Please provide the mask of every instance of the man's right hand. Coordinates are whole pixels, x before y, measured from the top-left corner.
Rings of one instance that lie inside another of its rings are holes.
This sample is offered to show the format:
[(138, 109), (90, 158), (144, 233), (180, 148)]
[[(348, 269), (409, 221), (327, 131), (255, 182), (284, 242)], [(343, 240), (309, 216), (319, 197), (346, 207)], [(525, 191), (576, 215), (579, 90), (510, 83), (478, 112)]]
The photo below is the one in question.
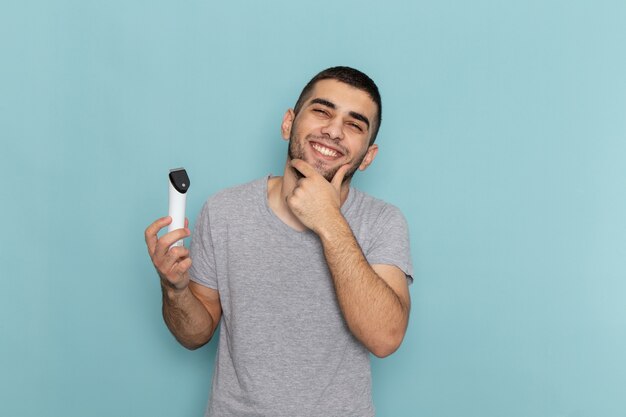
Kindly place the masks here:
[(189, 284), (189, 280), (188, 271), (191, 266), (192, 262), (189, 256), (189, 250), (183, 246), (175, 246), (170, 248), (170, 246), (179, 240), (187, 237), (191, 234), (188, 228), (188, 219), (185, 219), (185, 227), (168, 233), (159, 238), (157, 235), (160, 230), (171, 223), (171, 217), (167, 216), (157, 220), (145, 229), (145, 239), (148, 251), (154, 265), (161, 279), (162, 285), (166, 286), (177, 292), (186, 289)]

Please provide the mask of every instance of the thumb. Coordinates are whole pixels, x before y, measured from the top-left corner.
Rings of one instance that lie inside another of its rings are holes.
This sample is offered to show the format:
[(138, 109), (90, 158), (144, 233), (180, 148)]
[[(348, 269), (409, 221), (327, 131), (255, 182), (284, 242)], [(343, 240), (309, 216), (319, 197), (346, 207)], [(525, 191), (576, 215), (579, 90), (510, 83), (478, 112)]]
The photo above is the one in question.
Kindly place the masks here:
[(333, 178), (331, 182), (331, 184), (335, 187), (337, 191), (340, 191), (343, 180), (346, 174), (350, 167), (350, 165), (349, 164), (345, 164), (338, 169)]

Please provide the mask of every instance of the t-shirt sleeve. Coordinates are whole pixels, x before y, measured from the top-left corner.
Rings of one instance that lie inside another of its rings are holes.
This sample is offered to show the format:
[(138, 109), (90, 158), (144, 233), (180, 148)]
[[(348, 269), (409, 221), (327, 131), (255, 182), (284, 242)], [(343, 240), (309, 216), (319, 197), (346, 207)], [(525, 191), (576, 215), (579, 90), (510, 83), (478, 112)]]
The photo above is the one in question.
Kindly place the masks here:
[(381, 212), (376, 221), (365, 256), (370, 265), (379, 264), (394, 265), (404, 272), (410, 285), (413, 281), (413, 268), (411, 259), (408, 229), (408, 225), (404, 216), (397, 207), (390, 205), (386, 205)]
[(203, 207), (197, 219), (192, 236), (190, 247), (190, 257), (192, 261), (192, 265), (188, 272), (191, 280), (204, 286), (214, 289), (218, 289), (217, 276), (215, 266), (215, 256), (211, 230), (209, 203), (207, 202)]

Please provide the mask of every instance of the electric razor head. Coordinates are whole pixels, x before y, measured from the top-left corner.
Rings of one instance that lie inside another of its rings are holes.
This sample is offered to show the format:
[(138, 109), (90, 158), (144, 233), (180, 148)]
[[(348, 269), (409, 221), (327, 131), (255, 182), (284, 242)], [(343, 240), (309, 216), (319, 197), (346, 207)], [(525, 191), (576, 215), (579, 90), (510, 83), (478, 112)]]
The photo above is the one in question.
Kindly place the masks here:
[(183, 168), (179, 168), (175, 169), (171, 169), (169, 175), (170, 182), (175, 189), (181, 194), (185, 194), (189, 188), (190, 184), (190, 181), (185, 169)]

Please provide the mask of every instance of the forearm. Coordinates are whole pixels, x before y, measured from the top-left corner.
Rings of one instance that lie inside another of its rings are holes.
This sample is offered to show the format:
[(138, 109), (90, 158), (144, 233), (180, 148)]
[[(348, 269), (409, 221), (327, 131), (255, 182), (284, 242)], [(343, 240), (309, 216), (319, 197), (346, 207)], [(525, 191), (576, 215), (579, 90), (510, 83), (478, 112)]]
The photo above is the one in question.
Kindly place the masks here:
[(204, 345), (211, 339), (215, 326), (213, 319), (200, 301), (196, 298), (188, 287), (182, 290), (176, 290), (162, 283), (163, 303), (162, 310), (164, 320), (170, 331), (183, 346), (189, 349), (196, 349)]
[(348, 224), (343, 217), (338, 217), (332, 226), (319, 234), (324, 250), (325, 257), (331, 273), (339, 305), (350, 330), (371, 352), (378, 356), (387, 356), (395, 351), (403, 339), (407, 326), (409, 311), (409, 305), (401, 299), (398, 295), (374, 270), (366, 259)]

